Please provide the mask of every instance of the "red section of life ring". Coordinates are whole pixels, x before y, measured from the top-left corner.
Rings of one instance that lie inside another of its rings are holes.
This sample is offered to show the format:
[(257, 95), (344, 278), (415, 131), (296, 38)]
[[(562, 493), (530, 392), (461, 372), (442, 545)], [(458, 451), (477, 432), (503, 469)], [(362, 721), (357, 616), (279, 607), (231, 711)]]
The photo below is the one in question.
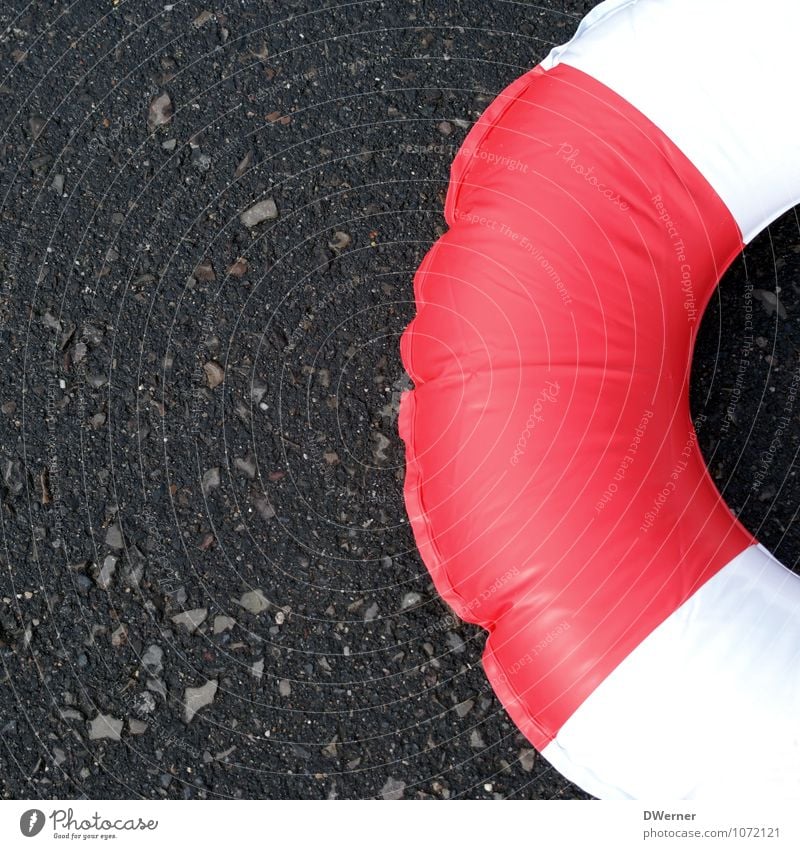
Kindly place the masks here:
[[(415, 387), (402, 398), (399, 429), (406, 446), (405, 500), (416, 541), (437, 588), (459, 616), (489, 630), (483, 663), (493, 687), (516, 724), (539, 750), (554, 751), (564, 725), (668, 622), (699, 597), (699, 590), (758, 543), (727, 508), (705, 467), (689, 412), (688, 391), (692, 350), (703, 311), (723, 272), (743, 248), (741, 228), (708, 180), (660, 128), (613, 90), (579, 69), (560, 63), (546, 70), (539, 66), (513, 82), (490, 105), (468, 135), (452, 167), (445, 214), (449, 229), (427, 253), (413, 281), (418, 312), (401, 339), (401, 357)], [(605, 766), (569, 756), (573, 776), (596, 794), (636, 795), (596, 777)]]
[[(702, 310), (722, 273), (743, 247), (737, 226), (707, 182), (663, 134), (615, 94), (577, 70), (562, 65), (545, 74), (536, 68), (505, 89), (464, 140), (445, 203), (449, 230), (428, 253), (414, 278), (418, 313), (401, 340), (402, 359), (416, 389), (403, 398), (399, 430), (407, 446), (406, 501), (415, 537), (438, 590), (459, 615), (490, 630), (484, 661), (489, 678), (512, 717), (538, 749), (550, 742), (564, 721), (620, 660), (706, 580), (753, 541), (719, 496), (697, 448), (688, 407), (688, 385), (692, 346)], [(687, 314), (683, 272), (690, 256), (695, 319)], [(681, 221), (680, 235), (671, 233), (670, 221)], [(660, 512), (650, 528), (647, 513)]]

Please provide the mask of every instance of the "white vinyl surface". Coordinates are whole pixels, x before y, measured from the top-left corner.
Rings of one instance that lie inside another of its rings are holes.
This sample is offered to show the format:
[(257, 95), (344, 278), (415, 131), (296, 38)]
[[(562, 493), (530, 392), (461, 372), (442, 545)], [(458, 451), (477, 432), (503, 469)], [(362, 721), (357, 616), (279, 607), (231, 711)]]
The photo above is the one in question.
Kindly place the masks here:
[(747, 548), (703, 586), (649, 636), (607, 678), (574, 713), (542, 754), (556, 769), (592, 794), (605, 799), (785, 799), (800, 799), (800, 577), (786, 569), (760, 544)]
[(764, 227), (800, 201), (800, 110), (796, 106), (797, 48), (800, 37), (800, 0), (607, 0), (593, 9), (583, 20), (573, 40), (552, 50), (542, 64), (546, 70), (561, 62), (581, 70), (615, 91), (657, 125), (698, 168), (728, 207), (740, 227), (745, 243), (750, 242)]

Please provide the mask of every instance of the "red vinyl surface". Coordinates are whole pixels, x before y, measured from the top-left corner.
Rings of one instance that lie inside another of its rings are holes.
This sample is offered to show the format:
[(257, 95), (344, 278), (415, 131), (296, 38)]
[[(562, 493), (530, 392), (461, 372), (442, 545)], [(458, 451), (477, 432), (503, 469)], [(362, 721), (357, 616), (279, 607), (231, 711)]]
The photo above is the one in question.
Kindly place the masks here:
[(441, 595), (461, 617), (490, 631), (483, 660), (489, 679), (512, 718), (535, 746), (541, 750), (582, 702), (635, 647), (701, 585), (755, 540), (728, 510), (705, 468), (689, 413), (688, 390), (692, 349), (702, 313), (721, 275), (743, 246), (734, 218), (700, 173), (655, 125), (615, 93), (576, 69), (560, 64), (548, 72), (535, 68), (505, 88), (473, 127), (453, 164), (445, 212), (449, 229), (424, 257), (413, 282), (418, 313), (401, 338), (401, 356), (416, 388), (402, 397), (399, 428), (406, 447), (405, 501), (418, 547)]

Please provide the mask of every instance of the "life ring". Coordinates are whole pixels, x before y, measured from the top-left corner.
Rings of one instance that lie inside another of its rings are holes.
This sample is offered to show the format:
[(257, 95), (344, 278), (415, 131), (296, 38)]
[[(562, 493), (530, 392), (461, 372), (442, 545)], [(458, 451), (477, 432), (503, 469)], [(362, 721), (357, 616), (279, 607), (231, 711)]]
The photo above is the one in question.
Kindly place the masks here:
[(589, 793), (602, 798), (800, 798), (800, 579), (782, 565), (736, 520), (713, 483), (700, 454), (688, 400), (691, 355), (703, 310), (726, 267), (764, 226), (800, 201), (800, 115), (785, 91), (800, 30), (800, 5), (793, 0), (605, 0), (582, 21), (574, 38), (504, 89), (473, 126), (453, 162), (445, 207), (448, 229), (427, 253), (413, 279), (417, 313), (401, 338), (401, 357), (415, 387), (403, 396), (398, 426), (406, 448), (405, 501), (416, 542), (438, 590), (460, 617), (489, 630), (484, 656), (487, 676), (514, 722), (548, 761)]

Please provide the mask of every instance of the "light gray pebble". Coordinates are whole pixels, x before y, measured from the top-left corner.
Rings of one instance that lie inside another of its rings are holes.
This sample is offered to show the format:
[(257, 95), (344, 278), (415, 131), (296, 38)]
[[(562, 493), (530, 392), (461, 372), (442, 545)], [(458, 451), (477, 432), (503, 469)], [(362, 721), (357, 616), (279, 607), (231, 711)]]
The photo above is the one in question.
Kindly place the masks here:
[(221, 480), (219, 467), (213, 467), (205, 472), (202, 477), (201, 487), (204, 494), (208, 494), (210, 491), (219, 487)]
[(105, 542), (109, 547), (120, 551), (124, 546), (124, 542), (122, 532), (119, 523), (115, 522), (108, 527), (106, 533)]
[(141, 657), (141, 664), (150, 675), (159, 676), (163, 669), (163, 650), (158, 644), (150, 644)]
[(464, 718), (473, 708), (475, 703), (473, 699), (467, 699), (457, 704), (454, 709), (456, 713), (459, 718)]
[(217, 680), (210, 680), (200, 687), (194, 688), (186, 688), (184, 695), (184, 716), (186, 723), (191, 722), (195, 715), (203, 708), (213, 703), (218, 688), (218, 684)]
[(470, 746), (474, 749), (484, 749), (486, 746), (485, 742), (480, 732), (475, 728), (470, 735)]
[(214, 617), (213, 626), (213, 634), (217, 635), (233, 628), (236, 623), (234, 618), (224, 615), (218, 615)]
[(776, 292), (759, 289), (754, 289), (752, 293), (753, 297), (760, 301), (767, 315), (770, 316), (776, 312), (781, 319), (787, 318), (787, 313), (780, 301)]
[(109, 588), (116, 570), (117, 559), (114, 555), (109, 555), (104, 558), (102, 566), (95, 577), (95, 581), (98, 587), (105, 589)]
[(403, 597), (400, 608), (404, 610), (417, 605), (421, 603), (421, 594), (414, 592), (409, 592)]
[(185, 628), (190, 633), (194, 633), (197, 629), (205, 620), (208, 614), (207, 608), (197, 608), (177, 614), (172, 617), (172, 621), (177, 625)]
[(522, 768), (525, 772), (531, 772), (535, 763), (536, 757), (536, 751), (531, 748), (526, 748), (524, 749), (520, 749), (518, 753), (519, 761)]
[(272, 505), (267, 497), (263, 495), (258, 495), (253, 498), (254, 505), (257, 512), (263, 519), (268, 521), (275, 517), (276, 513)]
[(460, 654), (465, 651), (465, 643), (459, 634), (452, 632), (448, 632), (446, 637), (448, 644), (453, 652)]
[(170, 121), (173, 115), (173, 108), (171, 100), (168, 94), (164, 92), (153, 99), (150, 104), (148, 118), (148, 128), (152, 131)]
[(120, 741), (123, 725), (123, 721), (110, 715), (100, 713), (90, 722), (89, 733), (89, 739), (109, 739), (115, 741)]
[(257, 470), (256, 463), (252, 455), (249, 455), (245, 458), (235, 458), (234, 465), (237, 470), (243, 473), (252, 480), (256, 477), (256, 472)]
[(253, 205), (240, 214), (240, 222), (249, 228), (254, 228), (264, 221), (277, 219), (278, 215), (277, 207), (273, 199), (268, 198)]
[(377, 431), (372, 433), (372, 437), (375, 443), (375, 447), (373, 449), (373, 456), (376, 462), (384, 462), (388, 460), (385, 450), (391, 445), (391, 441), (383, 434)]
[(84, 718), (82, 714), (78, 711), (72, 708), (61, 708), (59, 712), (60, 717), (65, 720), (80, 720)]
[(147, 723), (137, 719), (129, 717), (127, 721), (129, 732), (133, 735), (139, 736), (145, 733), (148, 727)]
[(250, 390), (251, 400), (257, 404), (261, 402), (268, 390), (268, 385), (262, 380), (256, 377), (251, 384)]
[(267, 610), (270, 604), (261, 589), (254, 589), (243, 594), (239, 600), (238, 604), (252, 614), (258, 615)]
[(390, 776), (381, 789), (381, 795), (384, 800), (398, 800), (403, 798), (405, 789), (405, 782)]
[(154, 696), (149, 692), (141, 692), (134, 697), (133, 704), (134, 711), (140, 716), (146, 716), (152, 713), (156, 707), (156, 702)]

